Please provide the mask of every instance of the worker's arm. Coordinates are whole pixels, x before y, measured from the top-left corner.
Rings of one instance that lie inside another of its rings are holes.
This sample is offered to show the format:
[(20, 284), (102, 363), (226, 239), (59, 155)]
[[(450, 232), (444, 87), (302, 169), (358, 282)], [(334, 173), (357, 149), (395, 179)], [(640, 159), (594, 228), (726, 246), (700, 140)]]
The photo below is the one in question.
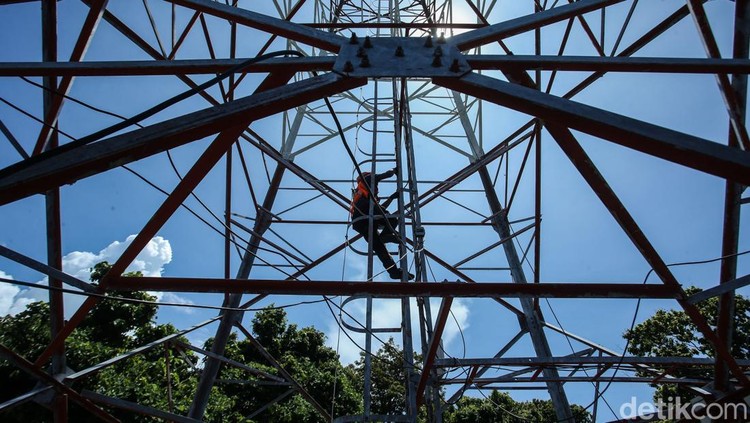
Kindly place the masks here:
[(383, 173), (376, 175), (376, 182), (380, 182), (381, 180), (389, 178), (395, 175), (396, 173), (397, 168), (393, 168)]
[(398, 196), (398, 191), (396, 191), (384, 201), (381, 203), (381, 207), (384, 209), (388, 209), (387, 208)]

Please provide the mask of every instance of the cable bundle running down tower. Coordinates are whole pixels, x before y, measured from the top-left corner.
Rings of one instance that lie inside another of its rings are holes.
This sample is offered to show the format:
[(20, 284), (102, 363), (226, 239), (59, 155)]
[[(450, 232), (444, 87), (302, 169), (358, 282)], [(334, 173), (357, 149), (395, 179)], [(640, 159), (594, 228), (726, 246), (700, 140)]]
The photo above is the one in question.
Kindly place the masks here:
[[(48, 276), (51, 339), (31, 362), (3, 347), (0, 356), (39, 380), (38, 388), (0, 405), (0, 411), (34, 400), (51, 409), (57, 421), (65, 421), (70, 400), (107, 421), (113, 419), (108, 410), (126, 408), (143, 414), (181, 421), (204, 419), (223, 366), (248, 364), (227, 361), (227, 347), (237, 335), (264, 359), (257, 393), (274, 383), (289, 389), (250, 413), (253, 418), (294, 397), (326, 421), (415, 421), (423, 408), (430, 422), (439, 422), (469, 398), (496, 390), (550, 400), (556, 422), (574, 421), (570, 399), (586, 398), (594, 420), (616, 419), (621, 393), (609, 388), (623, 382), (649, 395), (649, 383), (683, 386), (709, 404), (730, 403), (749, 391), (748, 363), (733, 353), (734, 292), (747, 287), (745, 235), (739, 229), (744, 187), (750, 185), (750, 142), (745, 125), (749, 2), (598, 0), (547, 2), (348, 0), (276, 0), (272, 2), (191, 0), (144, 1), (137, 9), (118, 1), (94, 0), (71, 4), (45, 0), (41, 2), (0, 1), (0, 35), (13, 30), (14, 47), (0, 53), (0, 133), (0, 203), (0, 281), (33, 289), (35, 272)], [(98, 393), (77, 392), (74, 382), (159, 346), (171, 346), (177, 335), (164, 337), (87, 369), (66, 369), (66, 340), (93, 309), (114, 293), (136, 289), (185, 295), (162, 303), (172, 308), (191, 300), (202, 319), (177, 319), (181, 335), (210, 329), (211, 351), (194, 346), (205, 359), (189, 410), (160, 410)], [(247, 327), (244, 319), (271, 302), (314, 309), (302, 318), (319, 327), (339, 328), (363, 354), (362, 414), (346, 417), (293, 375)], [(621, 332), (634, 327), (633, 306), (641, 302), (681, 310), (711, 353), (706, 357), (634, 357), (621, 350)], [(406, 395), (399, 409), (382, 413), (373, 406), (373, 364), (379, 344), (398, 332)], [(356, 179), (391, 170), (395, 174), (379, 183), (383, 193), (395, 192), (392, 221), (376, 202), (363, 211), (367, 232), (350, 230), (350, 188)], [(70, 262), (62, 249), (83, 250), (105, 238), (123, 240), (98, 286), (62, 271)], [(173, 266), (137, 279), (126, 276), (157, 236), (174, 242)], [(701, 269), (689, 274), (667, 264), (721, 256), (718, 276)], [(388, 259), (380, 257), (370, 241), (388, 226)], [(716, 296), (720, 305), (715, 324), (697, 306)], [(86, 296), (81, 306), (63, 300), (64, 284)], [(688, 295), (690, 283), (702, 285), (704, 294)], [(639, 283), (646, 272), (654, 273), (650, 283)], [(683, 376), (706, 367), (699, 378)], [(44, 218), (47, 232), (35, 232)], [(14, 305), (30, 299), (18, 293)], [(31, 15), (43, 25), (27, 25)], [(280, 300), (285, 294), (306, 298)]]

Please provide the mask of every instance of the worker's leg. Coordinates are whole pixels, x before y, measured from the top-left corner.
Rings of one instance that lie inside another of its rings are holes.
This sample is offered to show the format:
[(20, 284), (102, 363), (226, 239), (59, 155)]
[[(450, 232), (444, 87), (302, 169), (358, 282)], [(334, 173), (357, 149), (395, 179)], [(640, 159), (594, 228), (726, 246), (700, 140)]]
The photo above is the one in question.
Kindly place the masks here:
[[(377, 227), (373, 228), (374, 235), (371, 243), (373, 250), (384, 266), (391, 274), (392, 269), (396, 269), (396, 265), (393, 259), (388, 252), (386, 247), (377, 231)], [(363, 220), (356, 222), (352, 225), (354, 230), (361, 234), (366, 240), (370, 241), (368, 235), (369, 235), (368, 220), (364, 218)]]
[(396, 217), (387, 217), (381, 214), (378, 223), (383, 229), (381, 233), (381, 240), (385, 243), (399, 243), (401, 237), (398, 233), (399, 219)]

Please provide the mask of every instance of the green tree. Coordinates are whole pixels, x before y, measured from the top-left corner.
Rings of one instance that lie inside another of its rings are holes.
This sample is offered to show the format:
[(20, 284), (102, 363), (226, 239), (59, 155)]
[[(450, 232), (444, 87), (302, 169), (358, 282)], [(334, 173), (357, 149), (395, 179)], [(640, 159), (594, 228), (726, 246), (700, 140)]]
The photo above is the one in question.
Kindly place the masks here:
[[(318, 403), (330, 413), (333, 405), (333, 415), (337, 416), (361, 413), (361, 394), (358, 387), (356, 373), (350, 368), (343, 367), (336, 352), (325, 345), (325, 334), (311, 327), (300, 328), (295, 324), (289, 324), (284, 310), (270, 306), (255, 314), (252, 320), (252, 332), (257, 340), (294, 378)], [(244, 417), (250, 415), (288, 390), (290, 386), (266, 386), (259, 390), (258, 384), (267, 379), (253, 376), (245, 370), (223, 364), (219, 376), (218, 390), (233, 402), (233, 410)], [(257, 421), (270, 422), (323, 422), (323, 418), (300, 394), (294, 394), (273, 405), (256, 417)], [(249, 340), (239, 340), (232, 334), (227, 345), (225, 356), (256, 369), (277, 375), (278, 373)], [(210, 349), (213, 339), (209, 339), (204, 347)]]
[(444, 421), (447, 423), (465, 423), (476, 422), (499, 423), (521, 422), (521, 420), (515, 417), (521, 413), (519, 405), (508, 394), (493, 390), (487, 398), (463, 397), (453, 406), (448, 408), (445, 412)]
[[(488, 396), (481, 398), (463, 397), (454, 406), (446, 406), (443, 412), (443, 420), (447, 423), (470, 423), (478, 422), (501, 423), (512, 422), (557, 423), (557, 418), (551, 401), (536, 399), (524, 402), (517, 402), (505, 392), (493, 391)], [(371, 405), (373, 414), (399, 415), (405, 411), (406, 385), (406, 366), (404, 365), (403, 352), (391, 338), (377, 350), (372, 360), (372, 396)], [(593, 421), (591, 415), (580, 405), (571, 405), (575, 422), (584, 423)], [(364, 375), (364, 354), (354, 365), (362, 385)], [(422, 406), (417, 421), (426, 421), (426, 408)], [(421, 366), (422, 356), (415, 354), (414, 361), (417, 367)]]
[[(448, 423), (464, 423), (475, 422), (498, 423), (525, 423), (529, 422), (540, 423), (554, 423), (558, 422), (551, 400), (543, 400), (537, 399), (521, 402), (516, 401), (507, 393), (496, 391), (492, 391), (489, 396), (481, 398), (471, 397), (463, 397), (454, 405), (445, 410), (444, 421)], [(592, 423), (592, 415), (579, 405), (572, 405), (571, 407), (575, 423)]]
[[(624, 333), (624, 338), (629, 341), (628, 352), (635, 356), (660, 357), (674, 356), (681, 357), (714, 357), (714, 350), (710, 343), (704, 338), (690, 318), (683, 311), (658, 309), (653, 316)], [(750, 359), (750, 301), (739, 294), (736, 298), (734, 321), (735, 332), (731, 351), (736, 359)], [(670, 397), (680, 396), (685, 401), (696, 396), (694, 392), (677, 384), (651, 385), (657, 387), (653, 398), (666, 400)], [(718, 296), (696, 304), (710, 326), (716, 327), (718, 314)], [(678, 377), (712, 378), (713, 367), (700, 369), (669, 369), (671, 374)], [(688, 295), (693, 295), (701, 291), (699, 288), (691, 287), (686, 290)], [(652, 366), (661, 371), (669, 370), (658, 366)]]
[[(197, 379), (196, 372), (172, 348), (159, 346), (115, 364), (73, 384), (75, 390), (87, 390), (184, 415), (188, 411)], [(66, 340), (66, 365), (73, 370), (82, 370), (178, 331), (170, 324), (154, 324), (157, 307), (153, 302), (156, 298), (143, 292), (119, 292), (116, 296), (145, 301), (149, 303), (130, 303), (117, 300), (101, 300)], [(35, 302), (17, 315), (0, 318), (0, 343), (33, 362), (50, 342), (49, 303)], [(4, 360), (0, 360), (0, 402), (14, 398), (31, 390), (38, 383), (35, 379)], [(3, 413), (2, 420), (7, 422), (51, 421), (51, 414), (38, 404), (27, 403)], [(217, 397), (210, 406), (208, 416), (216, 421), (229, 414), (228, 409), (232, 404), (224, 398)], [(70, 406), (70, 420), (78, 422), (99, 421), (71, 401)], [(109, 411), (124, 422), (152, 421), (153, 419), (114, 409)], [(92, 282), (98, 283), (111, 266), (106, 261), (93, 266), (91, 277)], [(142, 276), (138, 271), (125, 276)], [(170, 371), (167, 378), (167, 360)], [(171, 391), (171, 400), (166, 393)]]
[[(372, 366), (371, 395), (371, 410), (372, 414), (393, 415), (398, 415), (406, 412), (406, 369), (403, 352), (395, 343), (392, 337), (378, 349), (371, 360)], [(364, 353), (362, 352), (358, 361), (353, 365), (358, 377), (361, 390), (363, 389), (364, 379)], [(418, 364), (421, 359), (416, 355), (414, 362)]]

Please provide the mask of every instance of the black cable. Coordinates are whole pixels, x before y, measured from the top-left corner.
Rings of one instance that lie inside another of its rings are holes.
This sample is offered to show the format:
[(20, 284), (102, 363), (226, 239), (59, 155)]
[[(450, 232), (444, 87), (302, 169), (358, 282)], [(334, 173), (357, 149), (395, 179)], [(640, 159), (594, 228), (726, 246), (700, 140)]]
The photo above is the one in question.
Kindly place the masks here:
[[(323, 297), (336, 323), (345, 335), (356, 348), (368, 355), (386, 364), (391, 364), (389, 361), (377, 355), (367, 351), (362, 347), (352, 338), (336, 316), (336, 314), (331, 306), (332, 304), (334, 306), (344, 313), (362, 328), (369, 333), (386, 348), (390, 347), (389, 343), (383, 340), (375, 334), (372, 330), (368, 330), (361, 322), (341, 307), (333, 302), (326, 296)], [(401, 360), (405, 366), (410, 366), (414, 370), (418, 371), (422, 370), (414, 364), (409, 365), (403, 358)], [(402, 354), (403, 356), (403, 351), (394, 350)]]
[[(43, 85), (34, 82), (22, 76), (21, 79), (30, 84), (43, 89), (54, 93), (92, 110), (96, 112), (118, 118), (124, 121), (128, 121), (128, 118), (113, 112), (102, 109), (68, 95), (59, 92)], [(192, 191), (191, 194), (205, 210), (225, 228), (230, 230), (232, 234), (241, 240), (246, 241), (225, 225), (221, 219)], [(137, 172), (126, 165), (121, 166), (129, 171), (152, 187), (165, 195), (169, 195), (166, 191), (162, 189)], [(185, 208), (192, 214), (211, 229), (223, 236), (223, 233), (189, 207), (184, 204), (180, 205)], [(174, 172), (180, 181), (183, 179), (174, 162), (169, 150), (166, 153), (170, 164)], [(279, 255), (287, 261), (287, 263), (296, 268), (298, 267), (293, 263), (284, 255), (278, 252), (262, 247), (258, 249)], [(253, 254), (265, 264), (270, 266), (279, 271), (287, 276), (291, 276), (290, 274), (260, 258)], [(247, 251), (247, 249), (242, 247), (233, 241), (236, 247)], [(140, 123), (134, 121), (134, 125), (143, 128)]]
[[(24, 115), (47, 127), (49, 127), (66, 137), (70, 139), (75, 141), (76, 138), (59, 129), (48, 124), (41, 119), (38, 118), (32, 114), (13, 104), (9, 101), (0, 96), (0, 102), (4, 103), (15, 110)], [(30, 158), (25, 160), (22, 162), (25, 162), (32, 159)]]
[[(204, 218), (184, 203), (180, 205), (183, 207), (211, 229), (219, 234), (223, 237), (224, 233), (220, 230), (211, 224)], [(126, 165), (121, 166), (132, 173), (152, 187), (165, 195), (169, 195), (170, 194), (153, 183), (136, 171), (130, 168)], [(254, 253), (250, 253), (256, 258), (266, 265), (273, 268), (288, 277), (293, 277), (293, 275), (270, 263)], [(264, 251), (274, 254), (279, 255), (283, 258), (291, 265), (297, 269), (297, 265), (293, 264), (286, 256), (276, 251), (259, 246), (258, 249)], [(245, 247), (239, 245), (236, 241), (232, 240), (232, 242), (237, 248), (241, 248), (245, 252), (251, 252)], [(240, 236), (230, 228), (230, 234), (243, 241), (248, 242)], [(307, 280), (311, 279), (304, 273), (300, 276), (304, 276)], [(220, 224), (225, 227), (224, 223), (219, 220)]]
[[(324, 99), (325, 103), (334, 121), (345, 149), (358, 175), (359, 180), (363, 181), (367, 189), (373, 196), (372, 200), (375, 200), (374, 196), (374, 192), (370, 186), (370, 182), (375, 182), (375, 175), (370, 175), (370, 181), (367, 181), (362, 172), (351, 149), (346, 140), (343, 128), (334, 110), (330, 101), (326, 96)], [(387, 219), (382, 219), (387, 229), (394, 233), (398, 233)], [(387, 214), (378, 201), (372, 201), (372, 202), (384, 216)], [(406, 246), (406, 243), (399, 236), (398, 240), (400, 244)], [(370, 213), (364, 213), (358, 209), (358, 211), (364, 215), (368, 215)]]
[(487, 400), (504, 412), (509, 415), (515, 418), (524, 422), (531, 423), (531, 421), (510, 411), (506, 409), (486, 395), (484, 393), (480, 387), (474, 383), (473, 385), (476, 387), (478, 392)]
[[(114, 117), (118, 118), (124, 121), (128, 119), (122, 115), (99, 108), (88, 103), (58, 91), (39, 83), (33, 81), (23, 76), (18, 77), (29, 84), (47, 91), (80, 105), (93, 111)], [(136, 122), (133, 124), (143, 129), (143, 127), (141, 124)]]
[[(269, 53), (248, 59), (211, 79), (199, 85), (158, 104), (124, 121), (98, 131), (85, 137), (78, 139), (72, 138), (74, 141), (44, 152), (2, 170), (0, 176), (6, 175), (15, 172), (18, 166), (36, 162), (40, 160), (52, 157), (80, 146), (94, 142), (146, 119), (163, 110), (208, 88), (251, 65), (270, 58), (287, 55), (293, 55), (299, 57), (304, 56), (301, 52), (290, 50), (283, 50)], [(54, 92), (60, 96), (61, 93)], [(6, 103), (12, 107), (16, 106)], [(63, 135), (70, 136), (61, 132)], [(0, 98), (4, 103), (4, 99)]]
[[(705, 264), (723, 260), (732, 257), (738, 257), (750, 253), (750, 249), (745, 251), (711, 259), (695, 261), (690, 261), (667, 264), (667, 267), (691, 265), (701, 264)], [(613, 374), (604, 389), (597, 395), (595, 395), (594, 401), (585, 408), (586, 411), (595, 404), (599, 397), (601, 397), (609, 388), (613, 382), (626, 354), (630, 344), (630, 339), (628, 339), (625, 346), (619, 362), (615, 368)], [(634, 328), (641, 302), (640, 297), (637, 301), (636, 307), (630, 327), (629, 331), (632, 332)], [(647, 273), (642, 284), (646, 284), (650, 275), (655, 271), (652, 267)]]
[[(554, 310), (548, 298), (545, 298), (546, 303), (559, 327), (564, 333), (565, 330), (562, 324)], [(619, 417), (615, 412), (612, 407), (606, 399), (602, 396), (600, 396), (610, 411), (617, 420)], [(565, 336), (566, 341), (570, 348), (572, 353), (575, 354), (575, 350), (569, 337)], [(590, 377), (585, 366), (580, 366), (586, 376)], [(594, 381), (590, 381), (595, 390), (596, 389), (596, 385)]]
[[(138, 122), (184, 99), (188, 98), (196, 93), (204, 90), (250, 64), (275, 56), (289, 54), (303, 56), (299, 52), (288, 50), (283, 51), (270, 53), (250, 59), (238, 65), (210, 80), (166, 101), (159, 104), (131, 118), (127, 118), (119, 114), (102, 109), (32, 81), (24, 77), (21, 77), (25, 82), (61, 96), (94, 111), (121, 119), (124, 121), (89, 136), (78, 140), (62, 131), (57, 131), (81, 145), (94, 141), (109, 134), (106, 131), (115, 132), (132, 124), (142, 128), (144, 127)], [(163, 194), (168, 195), (168, 193), (151, 182), (146, 178), (124, 164), (123, 167)], [(216, 232), (223, 236), (224, 234), (186, 205), (181, 204), (192, 214)], [(223, 226), (227, 227), (194, 192), (190, 194)], [(51, 126), (24, 111), (1, 98), (6, 104), (47, 126)], [(170, 163), (178, 179), (182, 180), (182, 177), (177, 169), (169, 151), (166, 151)], [(285, 255), (265, 248), (258, 247), (265, 251), (282, 256), (291, 266), (296, 267)], [(292, 275), (254, 255), (262, 261), (287, 276)], [(234, 241), (237, 248), (247, 249), (240, 246)], [(73, 148), (68, 146), (74, 143), (68, 143), (65, 148)], [(231, 233), (241, 239), (243, 239), (233, 232)]]

